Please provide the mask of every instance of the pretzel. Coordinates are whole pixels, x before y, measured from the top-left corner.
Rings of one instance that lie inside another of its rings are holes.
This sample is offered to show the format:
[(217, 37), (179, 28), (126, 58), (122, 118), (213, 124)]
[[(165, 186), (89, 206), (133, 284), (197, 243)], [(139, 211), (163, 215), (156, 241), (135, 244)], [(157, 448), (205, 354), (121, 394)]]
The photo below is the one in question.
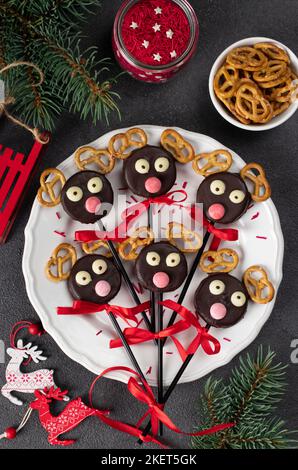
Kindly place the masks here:
[(148, 139), (146, 133), (142, 129), (138, 128), (133, 128), (124, 133), (120, 133), (113, 136), (110, 140), (108, 146), (109, 151), (114, 158), (122, 159), (123, 160), (129, 157), (135, 149), (144, 147), (147, 143)]
[(259, 50), (257, 50), (253, 47), (239, 47), (234, 49), (228, 54), (227, 59), (227, 63), (233, 66), (238, 69), (242, 69), (248, 71), (256, 71), (261, 69), (265, 67), (268, 62), (267, 58), (263, 52)]
[(275, 292), (274, 288), (272, 284), (269, 280), (265, 269), (260, 266), (250, 266), (245, 272), (243, 277), (243, 281), (246, 287), (248, 293), (251, 299), (256, 303), (260, 304), (264, 304), (268, 303), (273, 299)]
[[(166, 233), (166, 237), (170, 243), (178, 248), (185, 253), (193, 253), (200, 249), (203, 241), (201, 235), (195, 231), (190, 230), (186, 228), (183, 224), (176, 222), (170, 222), (167, 227)], [(183, 242), (182, 246), (178, 246), (182, 243), (177, 243), (178, 240), (182, 240)], [(178, 231), (175, 234), (175, 229)]]
[[(71, 245), (67, 243), (62, 243), (55, 248), (51, 256), (46, 265), (45, 271), (48, 279), (54, 282), (58, 282), (69, 279), (71, 269), (77, 260), (77, 256), (75, 248)], [(69, 262), (71, 265), (68, 271), (64, 272), (64, 265)], [(53, 273), (52, 267), (56, 267), (56, 273)], [(64, 252), (64, 254), (61, 253)]]
[[(50, 168), (43, 171), (40, 177), (40, 187), (37, 193), (37, 197), (38, 201), (42, 206), (49, 207), (53, 207), (57, 205), (61, 202), (61, 190), (56, 196), (55, 191), (55, 187), (60, 184), (61, 188), (65, 185), (66, 179), (63, 173), (59, 170), (55, 168)], [(48, 176), (52, 176), (52, 178), (48, 181)], [(45, 194), (48, 199), (43, 198)]]
[(86, 242), (82, 243), (82, 250), (87, 254), (94, 254), (92, 253), (100, 254), (106, 257), (112, 257), (112, 253), (111, 252), (107, 241), (105, 240), (96, 240), (98, 241), (90, 242)]
[(264, 89), (272, 88), (276, 87), (280, 85), (291, 76), (292, 72), (290, 68), (288, 67), (287, 66), (285, 73), (279, 77), (270, 81), (264, 82), (259, 82), (259, 86)]
[(271, 59), (275, 60), (279, 60), (283, 61), (287, 63), (290, 63), (290, 59), (286, 51), (285, 51), (276, 45), (272, 43), (259, 43), (254, 45), (254, 48), (262, 51), (265, 55)]
[(291, 103), (289, 100), (288, 102), (282, 103), (274, 103), (273, 108), (273, 117), (275, 117), (279, 115), (285, 111), (287, 109), (288, 109)]
[[(154, 232), (150, 228), (146, 227), (140, 227), (136, 229), (132, 236), (128, 238), (124, 241), (120, 243), (119, 248), (119, 254), (123, 259), (128, 261), (137, 259), (139, 253), (142, 248), (151, 244), (154, 240)], [(145, 237), (141, 237), (142, 234)]]
[(234, 97), (229, 99), (223, 99), (219, 97), (219, 98), (229, 110), (237, 119), (238, 120), (244, 124), (249, 125), (251, 122), (252, 121), (245, 118), (240, 114), (237, 111), (235, 105), (235, 101)]
[(214, 81), (214, 89), (217, 96), (225, 99), (230, 98), (233, 96), (235, 90), (236, 84), (239, 78), (239, 71), (233, 66), (228, 64), (222, 66), (218, 71), (215, 76)]
[[(231, 154), (229, 151), (222, 149), (207, 153), (203, 153), (195, 156), (195, 158), (192, 164), (193, 169), (196, 173), (206, 177), (210, 175), (215, 173), (226, 172), (231, 167), (233, 159)], [(205, 161), (200, 168), (199, 164)]]
[(202, 271), (206, 273), (217, 273), (219, 272), (224, 273), (228, 273), (235, 269), (239, 262), (239, 258), (237, 252), (231, 249), (226, 248), (216, 251), (208, 251), (204, 252), (200, 260), (200, 264), (199, 265)]
[(278, 103), (284, 103), (290, 101), (292, 101), (295, 93), (298, 89), (298, 82), (294, 82), (297, 80), (294, 74), (292, 74), (290, 78), (286, 79), (280, 84), (276, 87), (271, 90), (270, 97), (269, 99)]
[[(251, 195), (252, 199), (256, 202), (262, 202), (270, 198), (271, 194), (271, 189), (263, 168), (260, 164), (254, 163), (248, 163), (240, 172), (241, 177), (244, 181), (247, 179), (253, 183), (254, 187), (253, 193)], [(256, 174), (251, 170), (255, 170)]]
[(240, 86), (236, 94), (236, 105), (237, 112), (247, 119), (251, 120), (256, 123), (263, 123), (267, 121), (272, 118), (273, 110), (271, 105), (269, 101), (262, 96), (254, 86), (249, 83), (246, 83)]
[[(74, 158), (77, 166), (79, 170), (93, 169), (91, 165), (95, 165), (98, 171), (102, 174), (106, 174), (111, 172), (114, 168), (115, 164), (115, 160), (109, 151), (105, 149), (97, 149), (93, 147), (89, 146), (85, 146), (76, 150)], [(87, 151), (88, 155), (86, 158), (82, 157)]]
[(270, 60), (265, 68), (260, 70), (253, 73), (253, 79), (258, 82), (270, 82), (275, 80), (281, 77), (282, 76), (284, 76), (287, 70), (287, 65), (285, 62), (278, 60)]
[(193, 160), (195, 155), (195, 151), (191, 144), (184, 139), (178, 132), (173, 129), (166, 129), (161, 136), (161, 144), (166, 150), (170, 152), (175, 159), (181, 164), (185, 164)]

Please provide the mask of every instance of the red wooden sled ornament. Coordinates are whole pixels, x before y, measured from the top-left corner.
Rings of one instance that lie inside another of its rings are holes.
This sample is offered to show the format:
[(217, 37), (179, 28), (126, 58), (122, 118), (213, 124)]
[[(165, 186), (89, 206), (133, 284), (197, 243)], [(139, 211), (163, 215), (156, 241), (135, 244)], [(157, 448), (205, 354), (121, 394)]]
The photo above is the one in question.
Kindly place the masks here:
[(0, 144), (0, 244), (4, 244), (23, 200), (26, 189), (27, 189), (42, 148), (44, 147), (44, 144), (35, 141), (31, 150), (27, 157), (22, 153), (16, 152), (12, 149)]

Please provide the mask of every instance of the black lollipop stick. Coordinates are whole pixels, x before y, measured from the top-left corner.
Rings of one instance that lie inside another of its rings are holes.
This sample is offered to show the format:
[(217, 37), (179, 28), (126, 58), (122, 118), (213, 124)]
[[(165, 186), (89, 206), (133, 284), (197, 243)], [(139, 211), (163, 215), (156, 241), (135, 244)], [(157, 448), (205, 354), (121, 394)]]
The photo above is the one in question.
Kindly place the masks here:
[[(164, 402), (163, 391), (163, 340), (159, 338), (158, 341), (158, 403), (162, 403)], [(157, 330), (158, 332), (162, 331), (163, 327), (163, 307), (161, 303), (163, 299), (163, 294), (159, 292), (158, 299), (159, 303), (158, 305), (157, 326)], [(163, 426), (161, 422), (160, 421), (159, 428), (159, 435), (162, 436), (163, 432)]]

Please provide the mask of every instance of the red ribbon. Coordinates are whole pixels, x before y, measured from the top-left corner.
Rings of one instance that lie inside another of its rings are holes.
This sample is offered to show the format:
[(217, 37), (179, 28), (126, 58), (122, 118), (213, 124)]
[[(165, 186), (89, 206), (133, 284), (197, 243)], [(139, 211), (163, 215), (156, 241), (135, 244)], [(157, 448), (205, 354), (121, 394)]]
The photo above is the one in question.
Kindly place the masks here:
[[(183, 190), (175, 190), (164, 195), (148, 198), (128, 208), (122, 212), (121, 217), (123, 221), (120, 225), (110, 232), (104, 231), (93, 231), (87, 230), (75, 232), (75, 240), (81, 242), (89, 242), (99, 240), (108, 240), (120, 243), (128, 238), (127, 234), (130, 224), (147, 211), (151, 204), (163, 204), (169, 206), (173, 205), (181, 207), (181, 203), (187, 199), (187, 193)], [(176, 194), (182, 194), (182, 198), (179, 200), (174, 200), (173, 197)]]
[[(188, 433), (184, 432), (175, 425), (163, 409), (164, 405), (156, 402), (153, 392), (148, 384), (138, 373), (127, 367), (122, 366), (120, 367), (111, 367), (102, 372), (92, 383), (89, 392), (89, 399), (90, 405), (93, 409), (92, 395), (96, 382), (102, 377), (108, 373), (114, 371), (125, 371), (133, 375), (128, 379), (127, 387), (129, 392), (139, 401), (148, 405), (148, 409), (135, 426), (129, 425), (112, 419), (106, 416), (101, 416), (101, 420), (115, 429), (125, 432), (138, 438), (145, 442), (152, 442), (164, 447), (162, 443), (154, 438), (158, 431), (158, 425), (160, 421), (167, 427), (176, 433), (192, 436), (199, 436), (211, 434), (227, 429), (234, 426), (234, 423), (220, 424), (204, 430), (193, 433)], [(139, 427), (144, 420), (150, 414), (152, 432), (153, 436), (149, 435), (144, 436)]]
[(204, 228), (210, 233), (214, 235), (212, 242), (210, 246), (210, 250), (215, 251), (219, 248), (220, 243), (222, 240), (229, 241), (238, 241), (238, 229), (229, 229), (217, 228), (211, 223), (202, 215), (202, 211), (196, 207), (192, 206), (189, 211), (189, 214), (193, 220), (202, 221)]
[(93, 314), (104, 311), (108, 313), (112, 313), (116, 316), (122, 318), (127, 324), (129, 320), (137, 322), (136, 315), (150, 308), (150, 302), (148, 301), (134, 307), (128, 308), (115, 305), (103, 304), (99, 304), (91, 302), (85, 301), (77, 300), (73, 302), (72, 307), (57, 307), (57, 315), (86, 315)]
[[(126, 328), (123, 332), (128, 344), (134, 345), (146, 342), (151, 340), (158, 339), (162, 339), (170, 336), (173, 340), (173, 335), (181, 332), (189, 328), (190, 324), (183, 320), (182, 320), (167, 328), (156, 333), (140, 328), (136, 327), (132, 328)], [(118, 338), (110, 341), (110, 348), (115, 348), (122, 347), (123, 344), (120, 338)]]
[(165, 307), (175, 311), (180, 316), (190, 325), (196, 328), (197, 332), (196, 336), (186, 350), (180, 342), (174, 336), (172, 339), (183, 361), (185, 361), (188, 355), (194, 354), (201, 345), (205, 353), (209, 355), (213, 355), (219, 353), (221, 346), (219, 341), (214, 337), (210, 334), (206, 328), (201, 326), (195, 314), (183, 306), (169, 299), (160, 303)]

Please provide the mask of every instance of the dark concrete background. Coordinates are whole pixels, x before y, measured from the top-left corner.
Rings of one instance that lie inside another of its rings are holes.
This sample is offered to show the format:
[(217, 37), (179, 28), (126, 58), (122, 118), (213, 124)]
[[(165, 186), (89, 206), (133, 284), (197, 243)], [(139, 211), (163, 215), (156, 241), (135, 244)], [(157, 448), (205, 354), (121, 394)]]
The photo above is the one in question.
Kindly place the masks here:
[[(261, 343), (270, 346), (276, 351), (278, 360), (290, 365), (287, 372), (288, 390), (285, 399), (278, 409), (278, 414), (285, 419), (290, 429), (298, 429), (297, 365), (290, 363), (291, 341), (298, 336), (297, 320), (298, 310), (297, 268), (298, 230), (297, 208), (298, 198), (298, 173), (297, 164), (298, 134), (297, 130), (298, 114), (281, 127), (267, 132), (251, 133), (235, 128), (223, 120), (213, 107), (208, 94), (208, 75), (214, 60), (225, 47), (242, 38), (254, 36), (267, 36), (283, 42), (297, 53), (298, 13), (298, 0), (191, 0), (200, 20), (200, 39), (198, 51), (188, 68), (167, 84), (154, 86), (133, 81), (129, 76), (122, 76), (116, 89), (121, 95), (122, 122), (113, 115), (108, 126), (103, 122), (93, 126), (90, 121), (83, 122), (76, 116), (65, 114), (58, 122), (50, 145), (41, 163), (41, 169), (58, 164), (79, 146), (92, 140), (111, 129), (138, 124), (174, 125), (211, 136), (238, 152), (247, 162), (256, 160), (265, 165), (272, 185), (273, 199), (279, 212), (285, 239), (284, 278), (272, 316), (255, 341), (248, 349), (252, 354)], [(0, 337), (7, 342), (12, 323), (22, 319), (37, 319), (27, 297), (21, 267), (24, 238), (24, 230), (38, 185), (37, 174), (7, 243), (0, 248)], [(56, 382), (63, 387), (69, 387), (72, 397), (82, 395), (86, 398), (89, 385), (93, 378), (92, 374), (63, 354), (49, 336), (45, 335), (38, 342), (49, 357), (44, 367), (55, 368)], [(94, 419), (84, 421), (70, 436), (79, 439), (74, 448), (139, 448), (133, 438), (104, 426)], [(178, 386), (167, 407), (169, 414), (183, 429), (188, 430), (197, 422), (200, 413), (195, 404), (205, 379), (191, 383)], [(96, 394), (96, 400), (99, 406), (115, 406), (118, 418), (134, 423), (142, 409), (127, 395), (123, 384), (103, 379), (98, 387)], [(113, 20), (122, 0), (104, 1), (102, 13), (91, 18), (85, 29), (89, 44), (99, 44), (101, 56), (111, 55), (110, 39)], [(1, 441), (1, 448), (48, 448), (46, 436), (35, 413), (24, 430), (14, 442)], [(30, 140), (23, 132), (13, 128), (2, 119), (0, 125), (1, 143), (23, 150)], [(5, 427), (18, 423), (25, 409), (14, 406), (0, 395), (0, 434)], [(166, 433), (172, 445), (185, 448), (189, 446), (189, 438)], [(217, 377), (227, 377), (236, 360), (214, 372)], [(4, 382), (5, 365), (0, 364), (0, 385)]]

